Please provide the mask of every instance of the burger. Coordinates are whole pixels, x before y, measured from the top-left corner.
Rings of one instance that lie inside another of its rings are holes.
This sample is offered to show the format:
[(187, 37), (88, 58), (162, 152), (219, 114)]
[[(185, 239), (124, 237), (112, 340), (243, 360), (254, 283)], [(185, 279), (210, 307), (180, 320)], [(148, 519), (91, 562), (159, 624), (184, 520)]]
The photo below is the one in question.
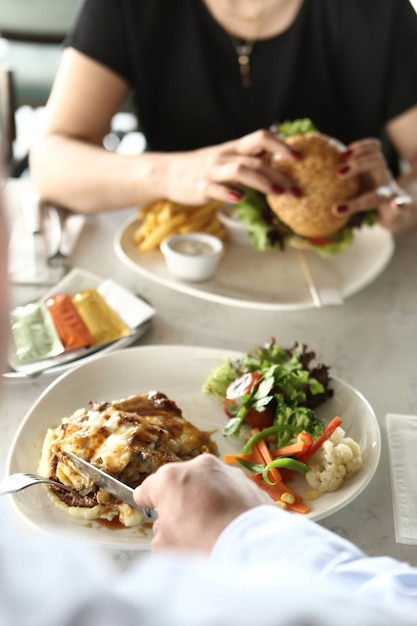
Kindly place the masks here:
[(342, 162), (341, 155), (345, 148), (343, 144), (334, 138), (319, 132), (310, 120), (305, 119), (281, 124), (278, 129), (279, 136), (303, 157), (297, 161), (290, 159), (280, 158), (271, 160), (272, 165), (291, 180), (293, 184), (301, 193), (300, 197), (296, 197), (290, 192), (274, 195), (270, 194), (266, 195), (249, 188), (245, 189), (245, 194), (242, 200), (235, 205), (236, 216), (245, 225), (254, 247), (261, 250), (277, 248), (284, 249), (287, 245), (300, 248), (314, 250), (325, 256), (338, 254), (352, 244), (354, 237), (354, 229), (365, 223), (371, 225), (375, 220), (375, 210), (350, 216), (337, 216), (332, 211), (332, 206), (341, 204), (361, 194), (361, 182), (359, 176), (342, 179), (335, 175)]

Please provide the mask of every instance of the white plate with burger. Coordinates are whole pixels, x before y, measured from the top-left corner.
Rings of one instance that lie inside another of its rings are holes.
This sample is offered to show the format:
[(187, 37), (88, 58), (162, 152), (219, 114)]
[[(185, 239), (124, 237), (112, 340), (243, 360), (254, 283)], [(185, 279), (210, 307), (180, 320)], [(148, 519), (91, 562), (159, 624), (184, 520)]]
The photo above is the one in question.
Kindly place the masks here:
[[(234, 206), (234, 213), (244, 224), (252, 245), (247, 245), (248, 237), (237, 228), (227, 229), (229, 235), (217, 273), (212, 279), (202, 283), (193, 283), (173, 278), (169, 273), (160, 250), (141, 252), (134, 243), (134, 236), (141, 224), (141, 217), (131, 218), (121, 226), (115, 237), (115, 250), (121, 260), (139, 274), (173, 289), (211, 301), (247, 308), (270, 310), (287, 310), (306, 309), (325, 304), (339, 304), (374, 281), (385, 269), (395, 251), (392, 234), (375, 223), (375, 212), (357, 215), (351, 221), (348, 217), (333, 215), (331, 206), (342, 204), (360, 193), (360, 182), (358, 178), (339, 179), (334, 174), (342, 163), (341, 156), (344, 146), (336, 140), (316, 131), (309, 120), (298, 120), (280, 125), (279, 132), (303, 157), (296, 161), (281, 159), (273, 162), (277, 169), (294, 181), (294, 186), (303, 193), (300, 198), (288, 193), (265, 196), (247, 188), (244, 199)], [(225, 224), (221, 211), (218, 218)]]
[[(167, 395), (182, 411), (185, 418), (199, 429), (211, 432), (212, 439), (217, 444), (220, 457), (227, 453), (240, 451), (242, 443), (223, 437), (222, 430), (228, 420), (217, 397), (203, 393), (203, 387), (213, 369), (221, 365), (226, 357), (234, 361), (241, 357), (241, 353), (203, 347), (168, 346), (134, 347), (100, 356), (62, 375), (45, 390), (25, 417), (12, 443), (6, 465), (6, 474), (18, 472), (37, 472), (47, 431), (59, 425), (62, 419), (90, 402), (99, 402), (125, 398), (133, 394), (145, 394), (152, 390), (157, 390)], [(333, 493), (324, 494), (312, 502), (309, 517), (319, 520), (339, 510), (354, 500), (366, 487), (376, 471), (380, 453), (380, 432), (374, 411), (362, 394), (348, 384), (333, 377), (329, 385), (334, 391), (334, 396), (316, 410), (317, 416), (327, 423), (337, 414), (341, 417), (346, 434), (354, 438), (360, 446), (363, 460), (360, 470)], [(64, 535), (106, 547), (141, 550), (149, 548), (152, 530), (149, 523), (129, 528), (115, 528), (110, 524), (74, 517), (56, 507), (48, 495), (47, 487), (40, 485), (9, 497), (18, 520), (36, 532)], [(301, 475), (292, 485), (302, 493), (310, 489)]]
[[(117, 255), (127, 266), (148, 279), (180, 292), (206, 300), (248, 309), (275, 311), (290, 311), (315, 308), (315, 306), (297, 249), (260, 251), (250, 247), (226, 242), (224, 253), (215, 276), (206, 282), (196, 283), (187, 282), (174, 278), (169, 272), (162, 254), (158, 249), (140, 253), (133, 243), (133, 235), (141, 223), (139, 218), (129, 218), (116, 233), (114, 245)], [(391, 234), (378, 225), (357, 230), (352, 246), (337, 256), (324, 258), (311, 251), (303, 252), (317, 289), (323, 293), (336, 292), (342, 301), (370, 285), (386, 268), (394, 252), (394, 242)]]

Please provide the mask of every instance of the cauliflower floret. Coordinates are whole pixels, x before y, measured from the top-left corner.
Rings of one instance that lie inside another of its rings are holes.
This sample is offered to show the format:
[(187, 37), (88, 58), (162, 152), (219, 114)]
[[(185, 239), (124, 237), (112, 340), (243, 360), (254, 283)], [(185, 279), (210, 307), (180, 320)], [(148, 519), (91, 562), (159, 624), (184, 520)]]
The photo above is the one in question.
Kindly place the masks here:
[(350, 437), (345, 437), (345, 431), (339, 426), (330, 437), (323, 444), (310, 460), (309, 465), (310, 469), (306, 474), (306, 480), (311, 487), (321, 493), (336, 491), (342, 484), (345, 479), (354, 475), (360, 468), (362, 464), (362, 457), (359, 444)]

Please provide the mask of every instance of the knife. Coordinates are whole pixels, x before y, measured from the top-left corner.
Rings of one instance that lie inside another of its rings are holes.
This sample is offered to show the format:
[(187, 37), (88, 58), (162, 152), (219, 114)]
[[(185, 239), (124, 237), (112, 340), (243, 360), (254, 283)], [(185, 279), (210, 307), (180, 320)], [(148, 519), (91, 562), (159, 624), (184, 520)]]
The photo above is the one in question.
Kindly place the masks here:
[(156, 509), (148, 507), (143, 507), (135, 503), (133, 497), (134, 489), (105, 472), (96, 467), (90, 463), (68, 451), (64, 451), (66, 456), (73, 461), (76, 466), (91, 478), (96, 485), (123, 501), (127, 503), (134, 508), (143, 512), (147, 519), (157, 520), (158, 515)]

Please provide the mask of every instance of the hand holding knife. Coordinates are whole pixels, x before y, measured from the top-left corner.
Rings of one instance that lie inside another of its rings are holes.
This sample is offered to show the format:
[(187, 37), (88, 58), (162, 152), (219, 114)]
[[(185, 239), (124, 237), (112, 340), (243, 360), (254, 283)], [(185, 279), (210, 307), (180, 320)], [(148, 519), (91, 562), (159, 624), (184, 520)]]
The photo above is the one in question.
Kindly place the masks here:
[(87, 474), (93, 481), (96, 485), (123, 501), (127, 503), (134, 508), (143, 512), (147, 519), (153, 520), (157, 519), (158, 515), (156, 509), (140, 506), (134, 501), (133, 497), (134, 489), (127, 485), (81, 458), (66, 450), (65, 455), (83, 472)]

